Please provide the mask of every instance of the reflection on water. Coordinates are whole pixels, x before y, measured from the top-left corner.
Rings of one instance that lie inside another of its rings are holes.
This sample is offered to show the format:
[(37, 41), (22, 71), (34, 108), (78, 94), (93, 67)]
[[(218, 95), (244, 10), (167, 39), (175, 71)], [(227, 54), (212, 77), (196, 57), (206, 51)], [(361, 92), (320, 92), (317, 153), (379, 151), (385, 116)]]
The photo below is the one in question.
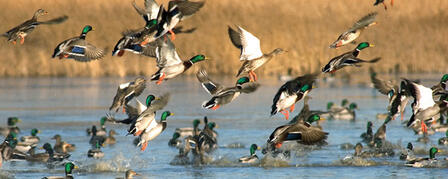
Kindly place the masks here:
[[(310, 108), (323, 110), (329, 100), (338, 103), (345, 98), (357, 103), (359, 108), (355, 122), (325, 120), (320, 124), (329, 134), (327, 146), (307, 148), (296, 146), (289, 158), (273, 158), (257, 152), (261, 162), (254, 165), (240, 165), (237, 158), (248, 154), (250, 144), (255, 143), (262, 147), (274, 128), (287, 122), (281, 115), (269, 116), (273, 95), (282, 83), (273, 78), (260, 78), (261, 88), (251, 95), (242, 95), (230, 105), (226, 105), (216, 111), (205, 110), (201, 108), (202, 101), (209, 100), (210, 96), (202, 88), (194, 77), (185, 77), (167, 81), (160, 86), (149, 83), (141, 101), (149, 94), (161, 95), (169, 91), (172, 95), (171, 101), (166, 108), (177, 114), (168, 119), (168, 126), (164, 133), (150, 143), (146, 151), (142, 152), (132, 144), (133, 136), (126, 136), (127, 126), (107, 124), (107, 129), (113, 129), (118, 132), (117, 143), (102, 149), (106, 156), (102, 160), (87, 159), (87, 151), (91, 148), (88, 144), (89, 138), (86, 134), (85, 129), (98, 122), (101, 117), (105, 115), (119, 84), (134, 78), (54, 78), (0, 79), (0, 124), (6, 124), (6, 118), (10, 116), (19, 116), (23, 121), (17, 125), (22, 129), (22, 135), (27, 135), (31, 128), (36, 127), (42, 131), (39, 135), (41, 139), (39, 146), (46, 142), (55, 143), (50, 138), (57, 134), (61, 134), (64, 140), (77, 146), (70, 159), (81, 167), (73, 172), (76, 178), (108, 178), (123, 177), (126, 170), (131, 168), (149, 178), (175, 177), (190, 178), (238, 178), (311, 177), (369, 178), (393, 175), (399, 177), (422, 177), (427, 176), (442, 177), (446, 175), (446, 169), (424, 169), (420, 170), (404, 167), (398, 157), (390, 157), (367, 159), (363, 160), (350, 158), (353, 151), (353, 145), (360, 141), (359, 135), (364, 132), (367, 121), (373, 121), (375, 131), (383, 121), (375, 119), (376, 114), (385, 112), (387, 99), (370, 88), (368, 78), (361, 78), (346, 84), (337, 79), (331, 82), (320, 81), (317, 88), (311, 92)], [(169, 165), (179, 150), (167, 147), (167, 143), (176, 127), (190, 127), (193, 119), (202, 118), (205, 114), (219, 125), (219, 148), (212, 156), (208, 166)], [(407, 142), (413, 142), (419, 156), (426, 156), (427, 149), (437, 145), (437, 139), (445, 135), (440, 133), (431, 136), (428, 144), (416, 143), (417, 138), (412, 131), (403, 128), (400, 120), (394, 120), (388, 127), (387, 139), (400, 146), (406, 146)], [(49, 175), (63, 175), (63, 168), (49, 170), (42, 164), (30, 164), (26, 162), (5, 162), (0, 171), (0, 177), (11, 176), (18, 178), (38, 178)], [(420, 78), (425, 85), (434, 84), (440, 77), (436, 75), (414, 75)], [(226, 85), (233, 85), (233, 78), (215, 79)], [(406, 118), (410, 118), (410, 108), (405, 112)], [(300, 102), (294, 115), (300, 110), (302, 102)], [(446, 157), (447, 153), (442, 153), (439, 158)], [(126, 117), (121, 112), (116, 117)], [(401, 150), (396, 149), (396, 154)]]

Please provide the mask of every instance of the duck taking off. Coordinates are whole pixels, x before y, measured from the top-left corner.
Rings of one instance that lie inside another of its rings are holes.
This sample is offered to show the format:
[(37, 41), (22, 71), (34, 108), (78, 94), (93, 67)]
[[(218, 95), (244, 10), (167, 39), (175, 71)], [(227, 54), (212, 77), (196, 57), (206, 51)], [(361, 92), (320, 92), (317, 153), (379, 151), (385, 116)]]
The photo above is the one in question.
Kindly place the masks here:
[(327, 65), (326, 64), (322, 70), (322, 72), (327, 73), (333, 73), (342, 68), (346, 66), (353, 66), (360, 67), (359, 63), (375, 63), (377, 62), (382, 58), (378, 57), (371, 60), (363, 60), (356, 57), (358, 56), (360, 51), (368, 47), (372, 47), (375, 46), (367, 42), (362, 42), (353, 50), (345, 53), (341, 55), (335, 57), (330, 60)]
[(349, 43), (354, 43), (354, 40), (359, 37), (362, 31), (368, 27), (376, 24), (377, 23), (375, 20), (378, 13), (376, 12), (372, 12), (374, 13), (370, 13), (359, 20), (348, 30), (340, 35), (336, 41), (330, 45), (330, 48), (336, 48), (340, 47)]
[(113, 111), (117, 112), (120, 107), (124, 107), (126, 105), (135, 97), (137, 97), (142, 94), (142, 93), (146, 87), (146, 79), (142, 77), (138, 77), (133, 81), (126, 83), (120, 84), (118, 88), (112, 104), (109, 109), (109, 111)]

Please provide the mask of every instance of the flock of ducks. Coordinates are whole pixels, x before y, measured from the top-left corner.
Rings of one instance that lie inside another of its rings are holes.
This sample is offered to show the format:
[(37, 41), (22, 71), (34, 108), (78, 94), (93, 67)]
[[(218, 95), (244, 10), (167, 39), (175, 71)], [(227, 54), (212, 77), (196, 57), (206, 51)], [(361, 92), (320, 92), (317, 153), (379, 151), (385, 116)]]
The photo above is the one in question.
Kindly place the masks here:
[[(369, 60), (358, 58), (360, 51), (374, 45), (368, 42), (360, 42), (355, 49), (332, 58), (319, 72), (303, 75), (290, 80), (283, 84), (274, 96), (270, 114), (282, 113), (287, 121), (297, 102), (304, 98), (304, 105), (299, 114), (286, 124), (275, 128), (267, 140), (263, 153), (278, 154), (288, 154), (287, 150), (281, 147), (286, 142), (294, 142), (304, 145), (326, 145), (326, 139), (329, 133), (324, 131), (318, 122), (326, 117), (331, 119), (352, 120), (356, 118), (355, 111), (357, 104), (343, 100), (340, 106), (329, 101), (326, 111), (312, 111), (308, 105), (309, 95), (321, 73), (333, 73), (347, 66), (360, 67), (362, 63), (377, 63), (380, 57)], [(192, 57), (188, 60), (182, 60), (177, 53), (173, 42), (176, 33), (192, 33), (195, 29), (184, 30), (177, 24), (199, 11), (204, 5), (205, 1), (174, 0), (170, 1), (167, 9), (152, 0), (145, 0), (144, 8), (131, 4), (145, 21), (145, 26), (135, 30), (128, 30), (124, 32), (112, 51), (112, 55), (122, 57), (126, 51), (156, 59), (158, 71), (149, 78), (158, 85), (167, 80), (177, 77), (197, 63), (209, 59), (205, 55), (199, 54)], [(430, 89), (416, 82), (405, 78), (399, 83), (380, 79), (375, 72), (371, 70), (371, 80), (377, 90), (390, 98), (386, 119), (374, 134), (371, 121), (367, 122), (367, 131), (361, 135), (362, 142), (370, 147), (372, 151), (362, 151), (363, 147), (362, 143), (356, 144), (354, 157), (367, 158), (393, 155), (394, 151), (387, 147), (389, 143), (386, 139), (386, 124), (401, 114), (402, 121), (405, 107), (410, 99), (414, 99), (412, 106), (412, 116), (406, 124), (418, 134), (427, 136), (437, 131), (446, 131), (448, 125), (443, 122), (443, 115), (447, 115), (448, 97), (448, 74), (443, 75), (441, 81)], [(139, 76), (133, 81), (119, 85), (108, 114), (100, 120), (100, 127), (93, 126), (86, 131), (91, 137), (89, 143), (93, 146), (86, 155), (96, 159), (104, 157), (101, 147), (115, 143), (115, 131), (110, 130), (108, 135), (105, 128), (105, 122), (128, 125), (128, 135), (135, 136), (135, 144), (144, 152), (151, 141), (160, 135), (167, 127), (167, 118), (175, 114), (167, 110), (161, 113), (160, 120), (156, 122), (156, 112), (161, 110), (168, 104), (170, 97), (169, 93), (160, 96), (148, 95), (144, 103), (135, 98), (142, 95), (146, 87), (147, 79)], [(255, 70), (267, 63), (276, 56), (287, 51), (277, 48), (268, 53), (263, 53), (260, 47), (260, 40), (251, 33), (240, 26), (234, 28), (229, 26), (228, 33), (231, 43), (240, 50), (240, 60), (242, 64), (236, 75), (236, 84), (226, 87), (212, 80), (204, 69), (200, 69), (196, 75), (199, 82), (212, 97), (201, 105), (204, 109), (216, 110), (232, 102), (242, 93), (249, 94), (257, 90), (260, 86)], [(40, 142), (37, 129), (31, 129), (31, 136), (22, 136), (18, 142), (17, 135), (21, 132), (16, 125), (20, 120), (15, 117), (9, 117), (6, 128), (1, 128), (0, 132), (6, 137), (1, 146), (1, 161), (23, 160), (46, 163), (48, 167), (65, 166), (65, 177), (70, 178), (73, 169), (77, 168), (73, 162), (67, 160), (70, 156), (69, 152), (75, 150), (75, 146), (62, 141), (60, 135), (54, 135), (55, 145), (46, 142), (42, 148), (46, 153), (35, 153), (36, 146)], [(203, 164), (207, 163), (207, 155), (213, 153), (218, 147), (216, 124), (204, 117), (204, 127), (199, 129), (200, 120), (193, 120), (193, 128), (178, 128), (168, 142), (169, 146), (179, 148), (179, 153), (174, 160), (185, 164), (195, 163)], [(87, 33), (95, 29), (90, 25), (86, 25), (82, 30), (81, 35), (63, 41), (55, 48), (52, 58), (73, 59), (77, 61), (86, 62), (104, 57), (107, 51), (97, 47), (86, 41)], [(25, 39), (39, 24), (58, 24), (68, 20), (66, 15), (46, 21), (38, 21), (38, 17), (48, 13), (40, 8), (29, 20), (3, 34), (14, 45), (18, 40), (22, 45)], [(350, 28), (341, 34), (329, 48), (337, 48), (349, 44), (354, 44), (363, 31), (376, 23), (375, 19), (378, 13), (374, 12), (363, 17)], [(429, 158), (415, 158), (412, 154), (412, 144), (410, 143), (401, 158), (406, 161), (406, 165), (416, 167), (427, 167), (436, 162), (435, 155), (439, 150), (433, 146), (429, 151)], [(257, 144), (251, 144), (250, 155), (239, 158), (239, 162), (253, 164), (259, 161), (255, 151), (260, 149)], [(127, 115), (127, 119), (116, 119), (113, 115), (122, 109)], [(138, 174), (130, 169), (126, 174), (126, 179)], [(446, 145), (448, 141), (447, 137), (439, 140), (440, 145)], [(387, 10), (386, 4), (381, 0), (376, 0), (375, 5), (382, 3)], [(136, 106), (129, 105), (134, 98)]]

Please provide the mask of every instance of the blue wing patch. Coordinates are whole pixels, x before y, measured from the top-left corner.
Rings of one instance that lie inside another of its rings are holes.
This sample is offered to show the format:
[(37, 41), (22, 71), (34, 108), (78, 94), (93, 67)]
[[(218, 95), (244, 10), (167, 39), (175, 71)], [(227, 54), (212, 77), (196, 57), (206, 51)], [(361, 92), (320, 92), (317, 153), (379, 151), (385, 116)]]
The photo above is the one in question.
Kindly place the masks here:
[(72, 50), (71, 51), (72, 53), (83, 54), (85, 53), (85, 48), (77, 46), (74, 46)]

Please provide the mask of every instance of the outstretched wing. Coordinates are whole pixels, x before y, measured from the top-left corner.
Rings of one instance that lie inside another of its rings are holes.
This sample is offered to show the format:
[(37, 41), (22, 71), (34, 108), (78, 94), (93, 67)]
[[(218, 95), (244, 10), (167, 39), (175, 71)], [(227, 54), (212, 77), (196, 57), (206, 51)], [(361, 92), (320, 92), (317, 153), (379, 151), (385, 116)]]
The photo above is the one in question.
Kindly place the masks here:
[(240, 41), (242, 46), (242, 50), (240, 58), (240, 60), (252, 60), (260, 57), (264, 55), (263, 54), (260, 47), (260, 40), (252, 34), (241, 27), (238, 26), (240, 38)]
[(196, 75), (197, 77), (197, 78), (202, 85), (203, 87), (209, 94), (214, 95), (222, 91), (223, 87), (223, 86), (218, 83), (215, 82), (211, 80), (208, 76), (207, 72), (203, 69), (199, 70)]
[(381, 93), (387, 96), (390, 91), (394, 91), (394, 93), (397, 93), (398, 91), (398, 85), (396, 85), (391, 81), (390, 80), (388, 81), (377, 78), (376, 74), (371, 74), (371, 81), (374, 85), (375, 88)]
[(174, 6), (178, 6), (177, 7), (181, 14), (182, 14), (183, 18), (188, 17), (199, 11), (200, 7), (201, 9), (205, 3), (204, 1), (192, 2), (193, 1), (183, 0), (178, 0), (174, 1), (170, 1), (168, 5), (168, 9), (172, 9)]
[(370, 25), (375, 22), (376, 16), (378, 13), (376, 12), (372, 12), (374, 13), (370, 13), (363, 17), (359, 20), (351, 27), (349, 31), (358, 30), (356, 29), (364, 28)]
[(166, 42), (162, 40), (158, 40), (158, 44), (159, 44), (156, 51), (157, 65), (160, 68), (164, 68), (162, 67), (176, 65), (182, 63), (182, 61), (178, 55), (175, 48), (174, 44), (168, 39), (167, 38)]

